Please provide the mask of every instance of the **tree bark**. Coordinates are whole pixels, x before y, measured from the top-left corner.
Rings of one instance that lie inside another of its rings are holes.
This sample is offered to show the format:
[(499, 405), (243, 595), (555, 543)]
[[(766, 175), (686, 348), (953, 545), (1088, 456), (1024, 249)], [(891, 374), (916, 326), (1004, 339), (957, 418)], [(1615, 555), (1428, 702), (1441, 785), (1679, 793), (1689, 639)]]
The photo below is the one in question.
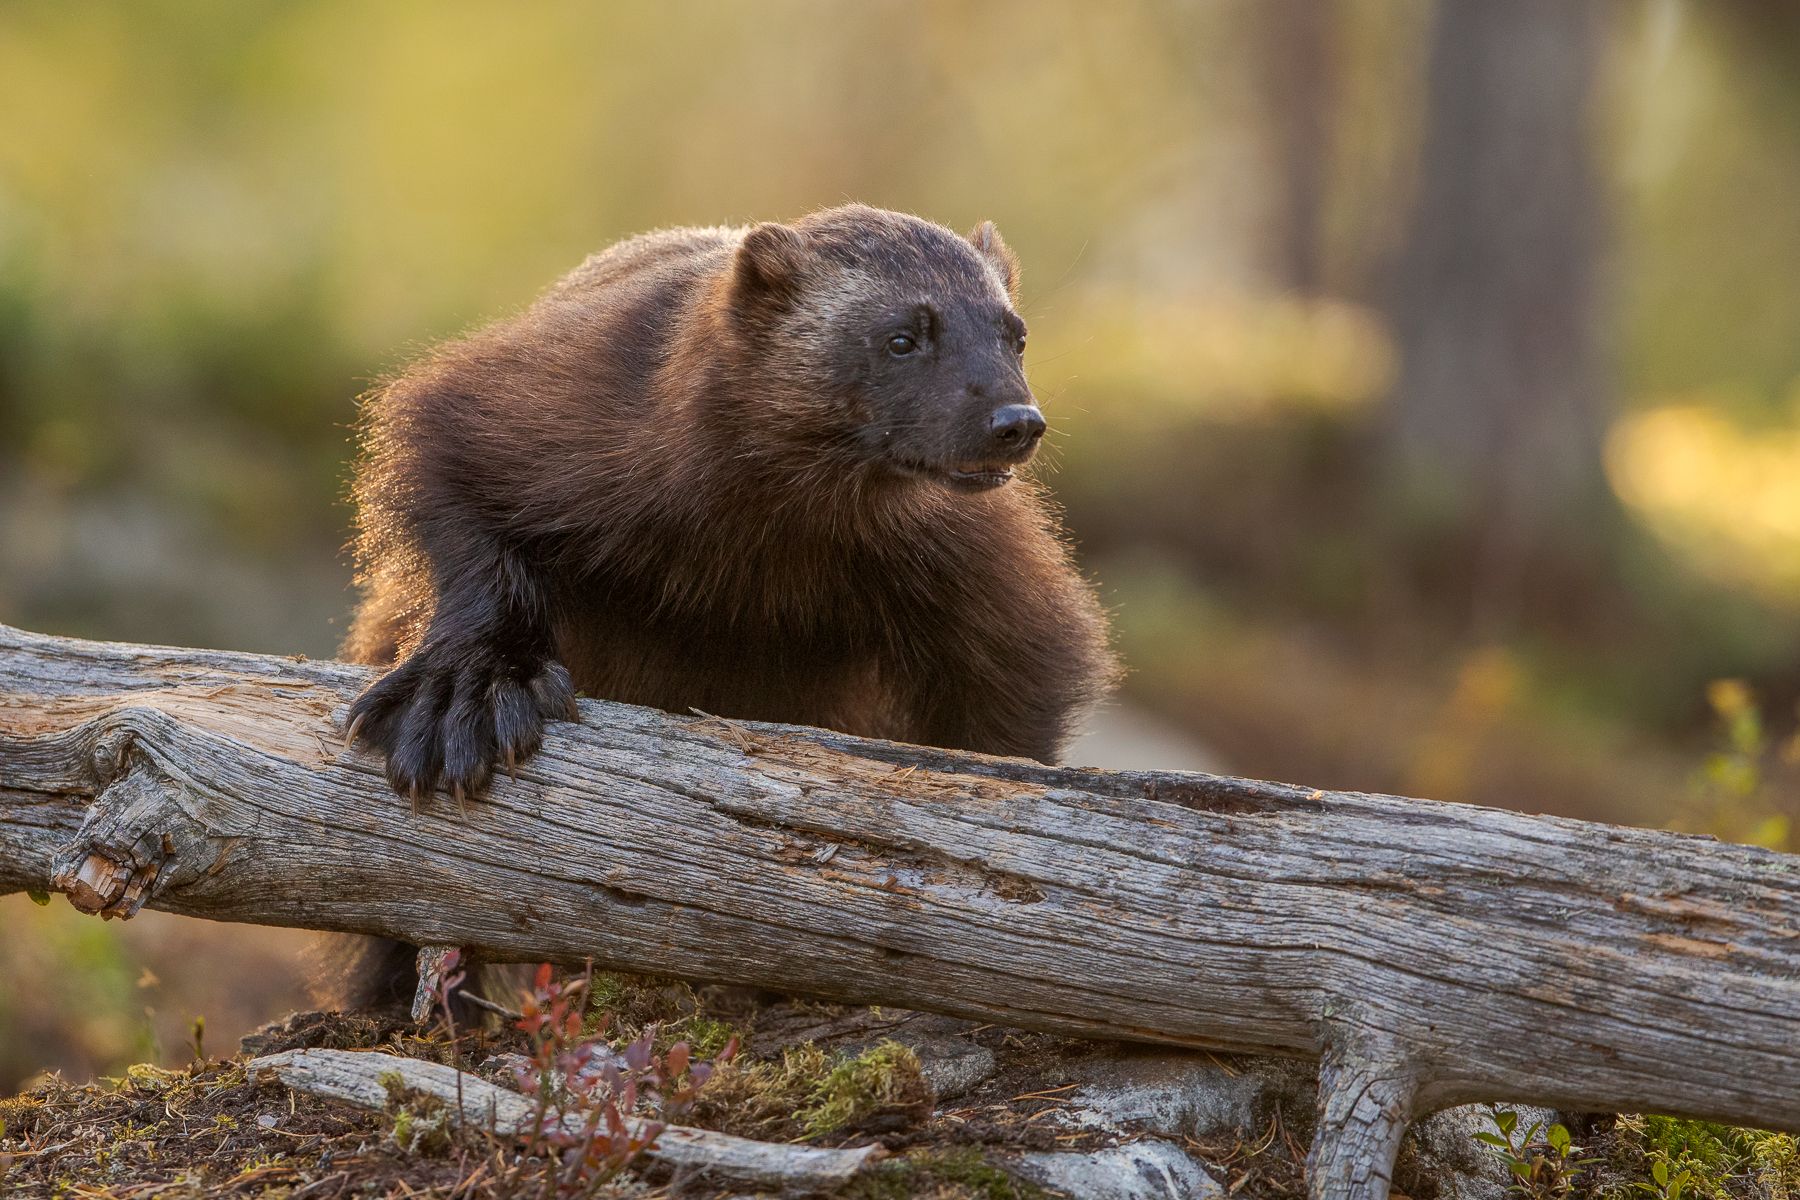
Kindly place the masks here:
[(0, 891), (62, 889), (81, 908), (125, 917), (142, 905), (214, 919), (372, 933), (503, 960), (563, 960), (923, 1009), (1064, 1034), (1325, 1059), (1314, 1195), (1384, 1197), (1394, 1145), (1407, 1118), (1450, 1104), (1493, 1099), (1599, 1111), (1662, 1111), (1800, 1130), (1800, 857), (1694, 837), (1477, 808), (1203, 775), (1100, 772), (895, 745), (824, 732), (583, 701), (580, 722), (556, 724), (543, 750), (464, 812), (440, 794), (416, 814), (387, 791), (375, 759), (341, 747), (338, 721), (369, 672), (347, 664), (53, 639), (0, 627)]
[(1488, 632), (1511, 624), (1533, 566), (1582, 564), (1607, 544), (1612, 513), (1600, 455), (1610, 403), (1600, 296), (1603, 194), (1591, 151), (1591, 105), (1601, 50), (1602, 10), (1581, 0), (1439, 0), (1431, 37), (1428, 99), (1416, 205), (1398, 265), (1393, 312), (1402, 365), (1384, 445), (1388, 482), (1413, 519), (1472, 548), (1476, 620)]

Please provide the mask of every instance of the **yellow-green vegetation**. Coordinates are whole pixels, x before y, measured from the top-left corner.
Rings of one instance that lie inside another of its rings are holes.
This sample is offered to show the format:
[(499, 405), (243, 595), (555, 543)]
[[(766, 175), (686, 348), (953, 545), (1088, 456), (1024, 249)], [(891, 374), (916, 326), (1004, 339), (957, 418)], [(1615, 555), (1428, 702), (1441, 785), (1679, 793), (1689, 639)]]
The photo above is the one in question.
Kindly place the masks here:
[(1666, 1116), (1620, 1116), (1607, 1160), (1607, 1184), (1598, 1192), (1606, 1200), (1634, 1200), (1647, 1196), (1662, 1200), (1797, 1200), (1800, 1196), (1800, 1137)]
[[(0, 988), (0, 1085), (9, 1090), (36, 1070), (55, 1065), (86, 1074), (122, 1070), (126, 1064), (154, 1056), (152, 1029), (144, 1014), (144, 999), (135, 982), (140, 970), (126, 955), (117, 926), (82, 915), (69, 906), (31, 907), (32, 901), (0, 897), (0, 980), (9, 984)], [(11, 981), (30, 981), (30, 987), (10, 987)]]
[(448, 1108), (441, 1099), (408, 1088), (398, 1072), (387, 1072), (378, 1079), (387, 1094), (387, 1111), (393, 1115), (392, 1139), (399, 1148), (410, 1153), (437, 1156), (448, 1152), (452, 1142), (452, 1129)]
[(1800, 1138), (1791, 1135), (1663, 1116), (1620, 1115), (1612, 1126), (1577, 1144), (1562, 1124), (1521, 1126), (1515, 1112), (1493, 1109), (1493, 1130), (1474, 1135), (1492, 1148), (1512, 1177), (1510, 1191), (1529, 1200), (1556, 1200), (1575, 1195), (1620, 1200), (1800, 1200)]
[(879, 1114), (904, 1112), (930, 1103), (930, 1090), (923, 1078), (918, 1059), (911, 1049), (887, 1039), (856, 1056), (839, 1059), (812, 1089), (805, 1105), (795, 1113), (811, 1138), (862, 1125)]
[(913, 1051), (892, 1041), (885, 1041), (856, 1055), (834, 1055), (809, 1042), (786, 1049), (779, 1060), (734, 1062), (719, 1072), (698, 1105), (707, 1125), (738, 1134), (780, 1140), (792, 1137), (815, 1138), (920, 1117), (928, 1110), (931, 1094)]
[(1037, 1200), (1045, 1195), (1041, 1188), (1013, 1177), (988, 1161), (977, 1147), (960, 1147), (947, 1150), (919, 1151), (881, 1162), (841, 1193), (849, 1200)]
[(701, 1015), (697, 1015), (680, 1024), (673, 1032), (675, 1040), (685, 1040), (689, 1042), (694, 1054), (701, 1059), (711, 1058), (722, 1052), (734, 1037), (740, 1037), (739, 1031), (727, 1022)]
[(1518, 1112), (1490, 1107), (1489, 1112), (1494, 1130), (1475, 1134), (1476, 1139), (1494, 1148), (1511, 1177), (1511, 1191), (1534, 1200), (1559, 1200), (1574, 1193), (1598, 1159), (1580, 1157), (1580, 1150), (1567, 1127), (1559, 1123), (1545, 1124), (1537, 1122), (1521, 1127)]
[(162, 1092), (186, 1080), (187, 1075), (185, 1071), (166, 1069), (145, 1062), (128, 1065), (123, 1076), (109, 1079), (120, 1089), (146, 1093)]
[(660, 1053), (681, 1040), (688, 1042), (696, 1059), (709, 1059), (722, 1052), (734, 1037), (743, 1040), (745, 1031), (704, 1011), (702, 1000), (689, 984), (672, 978), (614, 972), (595, 972), (591, 980), (584, 1028), (591, 1034), (604, 1027), (615, 1043), (630, 1042), (653, 1024), (656, 1028), (655, 1047)]
[(1778, 805), (1769, 777), (1771, 765), (1800, 761), (1800, 731), (1779, 739), (1769, 731), (1757, 696), (1745, 681), (1721, 678), (1708, 686), (1706, 698), (1715, 720), (1715, 747), (1694, 779), (1695, 802), (1680, 827), (1730, 840), (1781, 850), (1794, 849), (1792, 819)]

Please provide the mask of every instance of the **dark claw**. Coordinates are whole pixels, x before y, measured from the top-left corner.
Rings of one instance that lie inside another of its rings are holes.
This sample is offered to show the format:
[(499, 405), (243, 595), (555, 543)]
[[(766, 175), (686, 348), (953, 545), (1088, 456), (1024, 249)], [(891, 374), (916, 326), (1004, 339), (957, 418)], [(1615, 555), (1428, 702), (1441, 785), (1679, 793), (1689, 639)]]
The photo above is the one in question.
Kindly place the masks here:
[(572, 679), (567, 670), (558, 663), (550, 663), (533, 678), (531, 685), (532, 694), (541, 715), (552, 719), (575, 720), (578, 716)]
[(562, 665), (548, 662), (534, 669), (491, 656), (482, 645), (428, 645), (364, 690), (351, 707), (345, 735), (347, 744), (360, 743), (384, 753), (389, 784), (418, 811), (440, 785), (448, 791), (460, 808), (486, 792), (496, 763), (504, 763), (510, 777), (516, 779), (518, 762), (541, 746), (545, 721), (576, 717), (572, 678)]

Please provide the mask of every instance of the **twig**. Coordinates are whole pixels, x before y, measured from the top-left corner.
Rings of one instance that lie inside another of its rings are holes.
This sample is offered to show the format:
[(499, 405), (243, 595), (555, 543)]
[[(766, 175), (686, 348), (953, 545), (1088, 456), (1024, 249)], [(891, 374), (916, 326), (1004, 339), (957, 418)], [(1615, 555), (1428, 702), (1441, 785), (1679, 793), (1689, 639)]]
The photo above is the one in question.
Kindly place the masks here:
[[(459, 1075), (469, 1110), (487, 1116), (487, 1123), (499, 1136), (518, 1137), (529, 1129), (533, 1103), (523, 1095), (443, 1065), (383, 1053), (311, 1049), (282, 1052), (252, 1060), (247, 1066), (253, 1078), (270, 1070), (292, 1089), (380, 1110), (389, 1098), (381, 1077), (396, 1073), (405, 1087), (454, 1103)], [(670, 1166), (737, 1183), (772, 1189), (826, 1190), (842, 1185), (887, 1153), (879, 1144), (846, 1150), (762, 1142), (714, 1132), (673, 1125), (665, 1126), (646, 1154)], [(581, 1118), (571, 1115), (563, 1120), (578, 1129)]]

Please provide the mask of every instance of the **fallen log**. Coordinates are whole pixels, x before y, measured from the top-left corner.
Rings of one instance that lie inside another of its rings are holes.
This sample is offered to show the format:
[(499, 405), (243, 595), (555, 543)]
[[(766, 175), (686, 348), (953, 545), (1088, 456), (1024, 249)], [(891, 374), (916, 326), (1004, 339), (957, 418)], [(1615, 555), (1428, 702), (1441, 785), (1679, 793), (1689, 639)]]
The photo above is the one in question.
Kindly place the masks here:
[[(527, 1096), (448, 1066), (384, 1053), (304, 1048), (252, 1059), (246, 1066), (253, 1078), (269, 1071), (291, 1089), (380, 1111), (391, 1101), (389, 1081), (444, 1102), (461, 1124), (505, 1138), (530, 1134), (537, 1107)], [(836, 1190), (885, 1153), (878, 1144), (846, 1150), (764, 1142), (705, 1130), (666, 1125), (643, 1153), (680, 1172), (738, 1184), (809, 1194)], [(583, 1116), (572, 1112), (559, 1118), (567, 1131), (577, 1136), (583, 1132)], [(642, 1136), (644, 1123), (640, 1118), (625, 1118), (633, 1137)]]
[(373, 933), (504, 960), (572, 961), (936, 1011), (1066, 1034), (1321, 1059), (1320, 1119), (1309, 1161), (1314, 1196), (1383, 1198), (1398, 1137), (1411, 1117), (1446, 1105), (1493, 1099), (1597, 1111), (1658, 1111), (1800, 1130), (1800, 858), (1701, 838), (1470, 807), (1193, 774), (1102, 772), (894, 745), (823, 732), (583, 701), (580, 724), (557, 724), (543, 751), (464, 811), (441, 795), (416, 814), (386, 791), (378, 762), (338, 740), (342, 710), (369, 674), (346, 664), (56, 639), (0, 628), (0, 891), (58, 889), (85, 910), (126, 917), (143, 905), (214, 919)]

